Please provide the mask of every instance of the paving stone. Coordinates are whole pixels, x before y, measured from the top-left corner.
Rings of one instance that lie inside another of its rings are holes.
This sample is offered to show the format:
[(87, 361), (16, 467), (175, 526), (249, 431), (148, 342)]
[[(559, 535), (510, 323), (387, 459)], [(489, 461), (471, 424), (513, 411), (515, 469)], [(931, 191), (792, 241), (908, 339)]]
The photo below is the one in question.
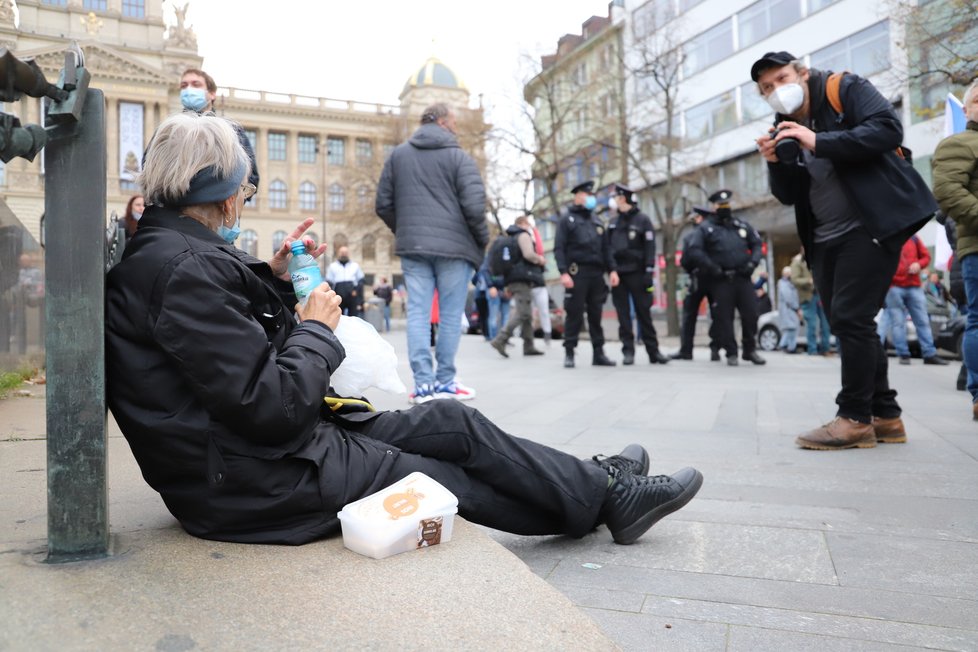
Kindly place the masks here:
[(725, 652), (760, 652), (768, 650), (775, 651), (789, 650), (793, 652), (851, 652), (856, 649), (862, 652), (909, 652), (919, 650), (934, 649), (921, 646), (908, 646), (895, 644), (801, 633), (767, 628), (731, 626), (729, 630), (728, 644)]

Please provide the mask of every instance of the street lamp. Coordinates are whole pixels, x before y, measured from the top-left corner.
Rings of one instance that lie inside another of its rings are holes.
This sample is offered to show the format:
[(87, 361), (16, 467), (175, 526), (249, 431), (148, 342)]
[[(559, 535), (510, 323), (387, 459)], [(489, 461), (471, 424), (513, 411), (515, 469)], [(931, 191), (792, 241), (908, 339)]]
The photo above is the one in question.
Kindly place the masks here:
[[(322, 192), (320, 195), (322, 226), (321, 243), (328, 242), (326, 234), (327, 230), (327, 217), (328, 179), (327, 177), (329, 152), (328, 143), (329, 145), (328, 136), (322, 136), (322, 140), (317, 145), (317, 152), (320, 156), (322, 163)], [(327, 270), (329, 253), (327, 249), (321, 257), (322, 271), (325, 279)]]

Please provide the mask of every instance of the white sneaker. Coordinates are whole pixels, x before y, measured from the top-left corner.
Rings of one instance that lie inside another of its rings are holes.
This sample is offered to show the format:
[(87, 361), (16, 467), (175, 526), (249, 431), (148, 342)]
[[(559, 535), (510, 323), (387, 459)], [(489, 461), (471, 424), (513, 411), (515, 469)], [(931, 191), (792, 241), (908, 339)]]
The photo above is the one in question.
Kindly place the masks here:
[(434, 395), (437, 398), (448, 398), (465, 401), (474, 399), (476, 395), (476, 391), (472, 388), (468, 387), (464, 385), (456, 379), (449, 383), (444, 385), (440, 384), (435, 386)]
[(416, 387), (408, 396), (409, 402), (415, 405), (420, 405), (436, 398), (434, 389), (431, 384), (423, 384)]

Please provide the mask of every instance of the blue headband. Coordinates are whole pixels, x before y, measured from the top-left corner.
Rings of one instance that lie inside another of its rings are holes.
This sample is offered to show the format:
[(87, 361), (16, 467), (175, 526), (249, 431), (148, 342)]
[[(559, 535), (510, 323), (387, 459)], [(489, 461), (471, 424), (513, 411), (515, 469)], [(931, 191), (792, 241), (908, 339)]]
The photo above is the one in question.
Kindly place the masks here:
[(210, 166), (199, 171), (191, 180), (187, 193), (178, 199), (175, 204), (181, 206), (190, 206), (224, 201), (237, 193), (248, 169), (245, 160), (239, 160), (238, 164), (229, 177), (224, 178), (218, 177), (214, 166)]

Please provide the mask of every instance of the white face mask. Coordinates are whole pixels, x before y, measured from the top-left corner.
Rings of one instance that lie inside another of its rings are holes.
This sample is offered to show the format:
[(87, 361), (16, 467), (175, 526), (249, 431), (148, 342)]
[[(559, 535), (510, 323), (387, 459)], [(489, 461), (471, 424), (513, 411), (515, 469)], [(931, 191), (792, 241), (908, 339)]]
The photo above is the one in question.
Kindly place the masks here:
[(790, 83), (778, 87), (769, 95), (765, 98), (769, 105), (778, 113), (784, 115), (789, 115), (800, 109), (804, 101), (804, 91), (801, 85), (797, 83)]

